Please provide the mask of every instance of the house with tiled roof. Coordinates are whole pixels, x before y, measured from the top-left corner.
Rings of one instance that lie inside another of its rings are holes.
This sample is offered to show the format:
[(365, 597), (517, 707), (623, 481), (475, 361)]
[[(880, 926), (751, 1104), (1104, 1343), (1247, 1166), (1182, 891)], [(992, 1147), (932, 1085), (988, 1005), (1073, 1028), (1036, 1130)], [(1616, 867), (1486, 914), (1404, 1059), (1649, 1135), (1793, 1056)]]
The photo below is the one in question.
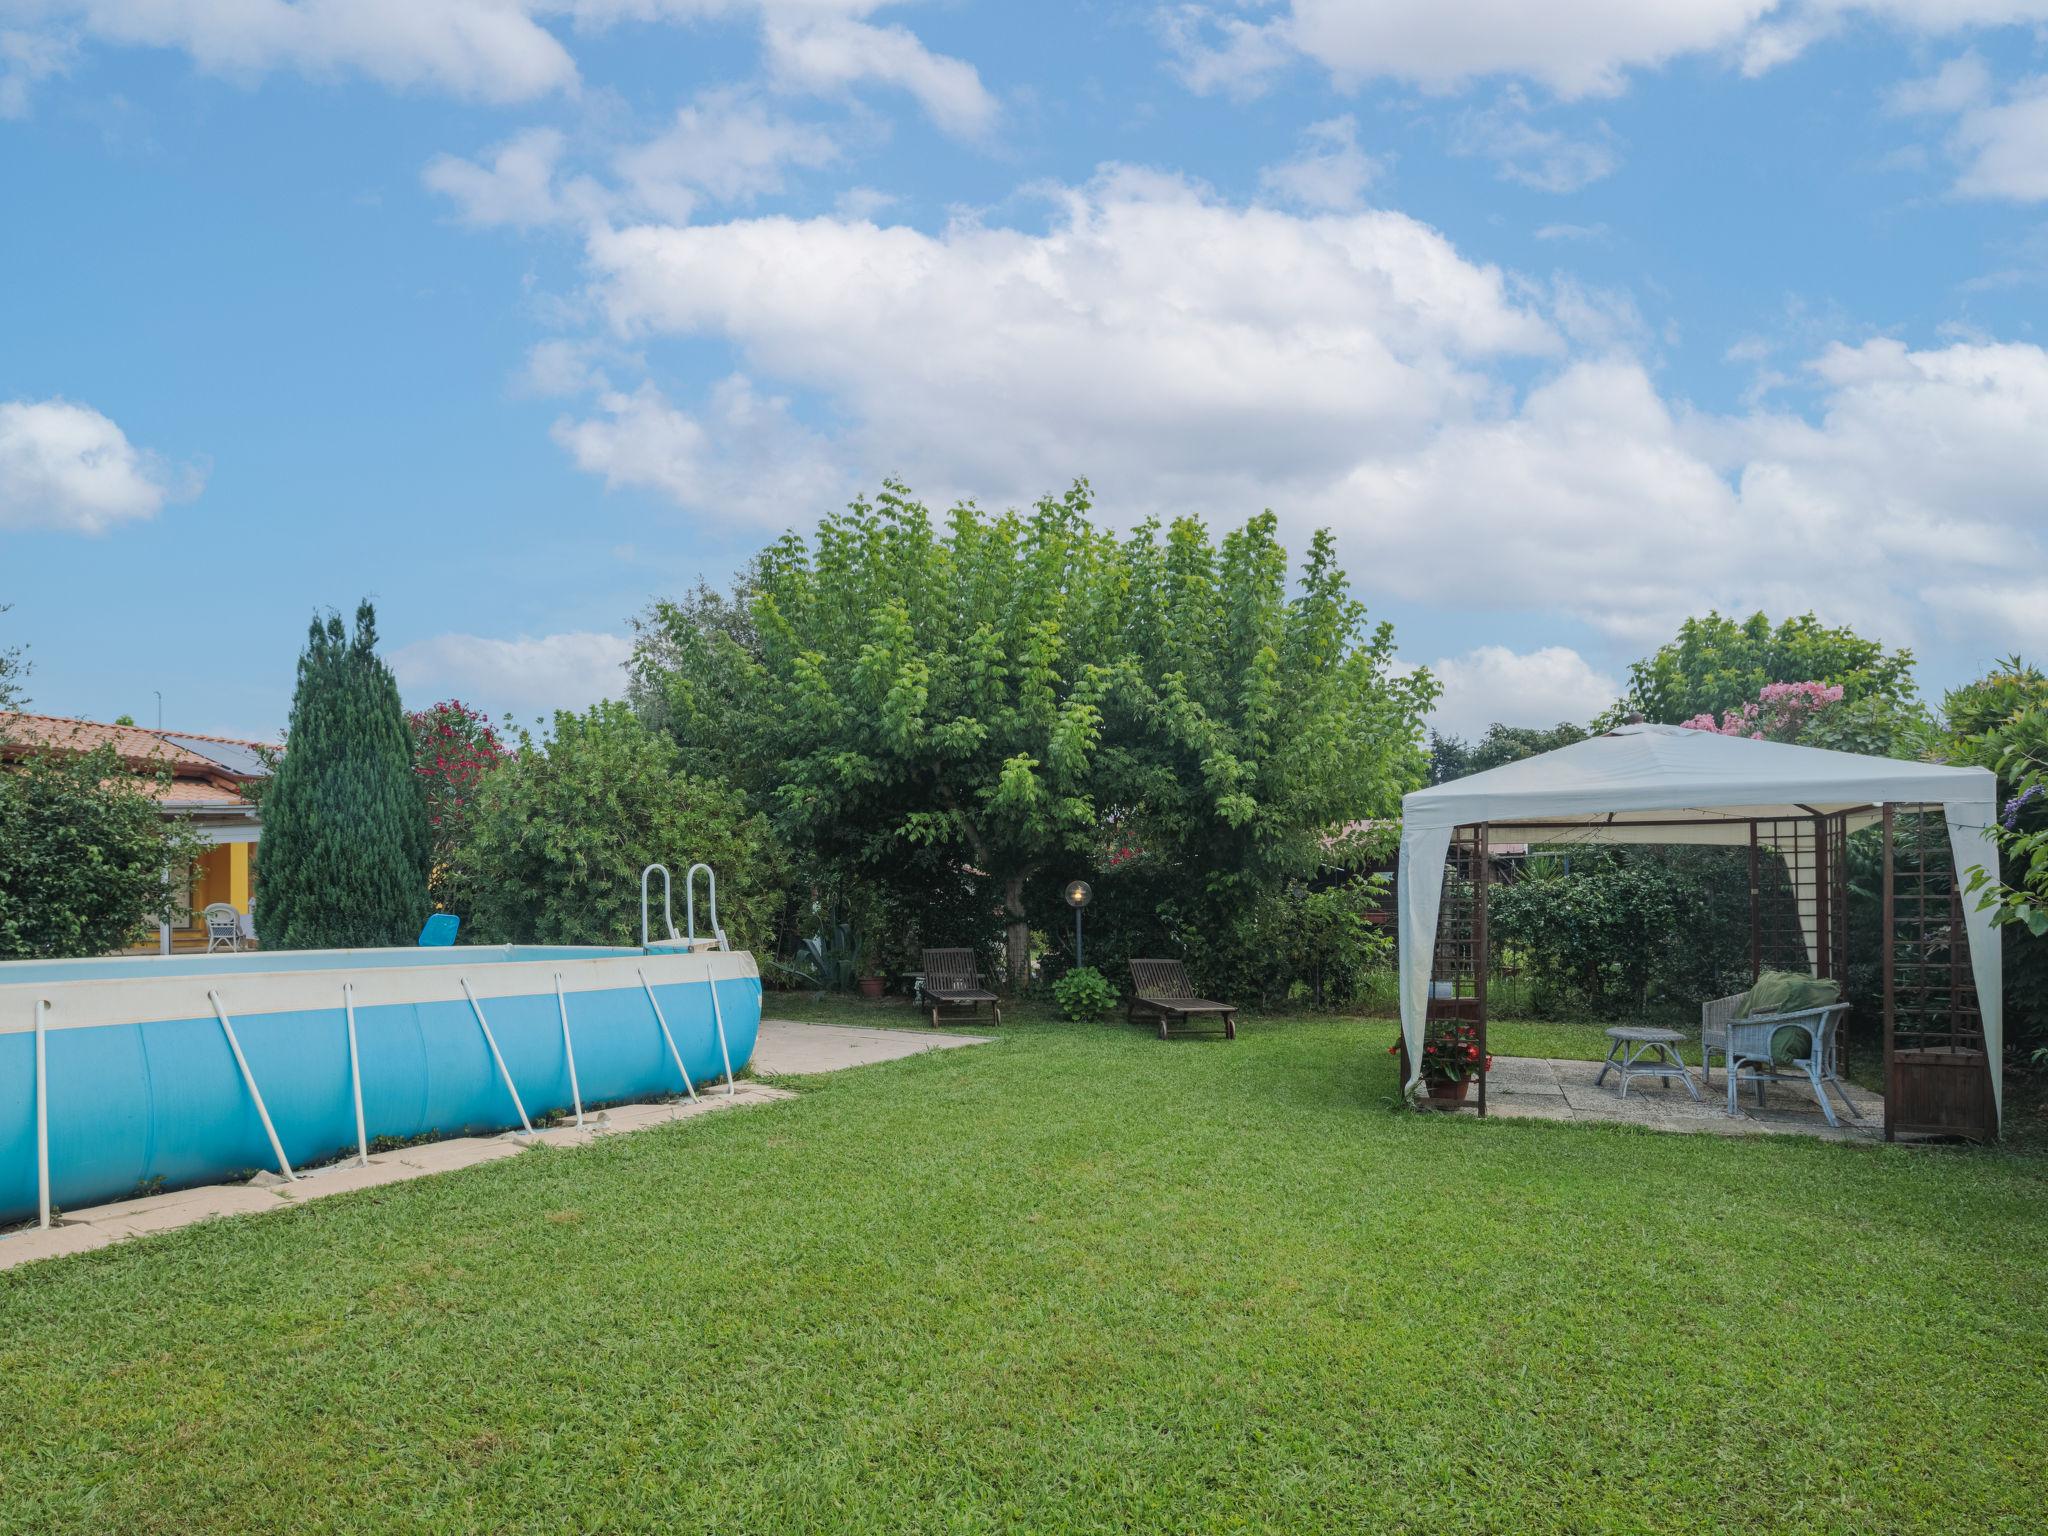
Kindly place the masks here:
[(36, 752), (90, 752), (109, 747), (137, 778), (137, 787), (157, 800), (163, 816), (180, 820), (206, 844), (206, 851), (193, 867), (180, 919), (160, 927), (156, 947), (165, 952), (207, 946), (202, 912), (211, 903), (227, 903), (237, 911), (245, 933), (253, 937), (253, 888), (255, 857), (261, 829), (258, 793), (280, 748), (274, 743), (10, 711), (0, 712), (0, 764)]

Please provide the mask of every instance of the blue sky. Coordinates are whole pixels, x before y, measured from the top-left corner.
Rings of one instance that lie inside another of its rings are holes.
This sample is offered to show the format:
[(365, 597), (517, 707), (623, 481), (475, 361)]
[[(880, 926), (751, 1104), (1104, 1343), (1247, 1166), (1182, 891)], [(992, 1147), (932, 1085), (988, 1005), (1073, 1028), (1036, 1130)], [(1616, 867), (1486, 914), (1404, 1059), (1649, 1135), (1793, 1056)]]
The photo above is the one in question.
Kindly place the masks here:
[(1372, 610), (1397, 622), (1404, 657), (1445, 675), (1445, 725), (1586, 716), (1688, 611), (1814, 611), (1915, 649), (1932, 693), (2012, 650), (2048, 650), (2048, 0), (1552, 0), (1272, 0), (1013, 5), (859, 0), (0, 0), (0, 604), (0, 644), (31, 647), (34, 708), (103, 719), (124, 712), (193, 730), (274, 734), (309, 615), (371, 594), (409, 702), (455, 694), (519, 717), (615, 691), (629, 616), (893, 473), (932, 499), (1014, 504), (1085, 474), (1112, 522), (1191, 511), (1222, 524), (1271, 505), (1293, 539), (1328, 524)]

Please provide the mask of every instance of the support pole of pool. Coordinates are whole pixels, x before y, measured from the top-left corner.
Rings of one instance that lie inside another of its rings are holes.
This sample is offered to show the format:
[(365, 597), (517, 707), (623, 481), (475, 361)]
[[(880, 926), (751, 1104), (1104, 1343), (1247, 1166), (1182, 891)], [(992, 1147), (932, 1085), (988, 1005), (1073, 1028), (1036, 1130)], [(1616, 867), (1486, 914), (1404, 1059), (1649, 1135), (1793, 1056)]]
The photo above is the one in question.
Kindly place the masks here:
[(36, 1103), (36, 1142), (39, 1209), (39, 1224), (44, 1230), (52, 1226), (49, 1159), (46, 1050), (46, 1015), (50, 1005), (47, 999), (38, 999), (35, 1013), (34, 1060)]
[(708, 961), (706, 971), (717, 1035), (725, 1070), (727, 1097), (732, 1098), (735, 1094), (734, 1078), (716, 985), (716, 981), (712, 966)]
[(686, 1067), (685, 1067), (654, 990), (644, 974), (644, 968), (635, 968), (642, 983), (672, 1057), (681, 1075), (688, 1095), (692, 1102), (698, 1102), (698, 1096)]
[(521, 1099), (479, 1002), (466, 978), (460, 978), (460, 983), (481, 1028), (493, 1059), (513, 1101), (525, 1135), (532, 1136), (533, 1130)]
[(354, 1116), (359, 1148), (359, 1166), (368, 1166), (367, 1136), (363, 1106), (357, 1032), (352, 984), (345, 982), (343, 986), (350, 1065)]
[(562, 976), (558, 971), (554, 976), (555, 988), (557, 992), (566, 1062), (575, 1113), (575, 1125), (580, 1129), (584, 1124), (584, 1116), (571, 1037), (568, 1011)]
[(206, 993), (222, 1026), (235, 1061), (256, 1108), (263, 1128), (277, 1161), (282, 1176), (288, 1181), (296, 1181), (297, 1177), (287, 1159), (262, 1096), (248, 1064), (219, 993), (211, 989)]

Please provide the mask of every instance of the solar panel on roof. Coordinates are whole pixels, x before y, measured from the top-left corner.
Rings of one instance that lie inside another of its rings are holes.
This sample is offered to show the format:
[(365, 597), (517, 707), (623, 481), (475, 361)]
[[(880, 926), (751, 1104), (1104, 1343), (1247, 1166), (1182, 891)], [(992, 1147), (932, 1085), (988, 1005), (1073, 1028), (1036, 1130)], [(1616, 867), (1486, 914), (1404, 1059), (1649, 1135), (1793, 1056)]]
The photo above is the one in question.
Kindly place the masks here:
[(160, 732), (161, 738), (181, 749), (214, 762), (230, 773), (245, 777), (265, 777), (271, 770), (255, 749), (227, 742)]

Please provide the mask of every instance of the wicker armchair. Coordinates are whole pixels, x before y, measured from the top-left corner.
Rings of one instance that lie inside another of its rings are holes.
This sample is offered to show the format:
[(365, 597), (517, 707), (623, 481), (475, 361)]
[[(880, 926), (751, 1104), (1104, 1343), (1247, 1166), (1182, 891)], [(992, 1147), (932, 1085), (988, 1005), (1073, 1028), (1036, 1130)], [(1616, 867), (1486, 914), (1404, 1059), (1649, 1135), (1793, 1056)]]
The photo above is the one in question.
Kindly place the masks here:
[(217, 902), (204, 907), (203, 918), (208, 940), (206, 952), (211, 953), (219, 946), (238, 951), (241, 947), (241, 913), (229, 903)]
[[(1825, 1087), (1831, 1083), (1851, 1118), (1861, 1117), (1841, 1084), (1839, 1026), (1850, 1005), (1841, 1003), (1777, 1014), (1759, 1014), (1746, 1019), (1737, 1017), (1747, 993), (1703, 1003), (1701, 1036), (1702, 1072), (1710, 1087), (1713, 1055), (1721, 1055), (1727, 1078), (1728, 1114), (1738, 1115), (1738, 1090), (1745, 1079), (1754, 1085), (1757, 1104), (1764, 1103), (1764, 1084), (1769, 1081), (1802, 1081), (1809, 1085), (1830, 1127), (1839, 1124)], [(1808, 1042), (1806, 1054), (1789, 1062), (1797, 1071), (1778, 1071), (1773, 1055), (1773, 1042), (1780, 1029), (1795, 1028), (1805, 1033)]]

